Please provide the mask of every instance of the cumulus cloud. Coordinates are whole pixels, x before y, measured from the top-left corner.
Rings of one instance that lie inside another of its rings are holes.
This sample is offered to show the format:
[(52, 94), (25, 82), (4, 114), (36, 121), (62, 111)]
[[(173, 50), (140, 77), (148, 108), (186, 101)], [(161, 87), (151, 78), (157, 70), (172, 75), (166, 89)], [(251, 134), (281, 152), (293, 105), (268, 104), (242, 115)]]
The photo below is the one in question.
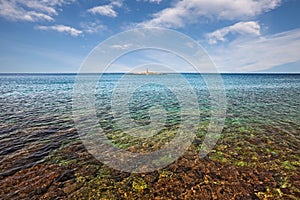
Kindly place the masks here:
[(259, 36), (260, 34), (260, 26), (257, 22), (253, 21), (248, 21), (250, 22), (240, 22), (230, 26), (225, 27), (221, 29), (215, 31), (206, 35), (208, 39), (210, 44), (215, 44), (219, 41), (226, 41), (225, 36), (231, 33), (234, 34), (248, 35), (252, 35)]
[(93, 14), (97, 14), (109, 17), (117, 17), (118, 13), (113, 9), (116, 7), (121, 7), (122, 5), (122, 1), (112, 1), (110, 4), (98, 6), (88, 9), (88, 13), (89, 12)]
[(274, 9), (280, 5), (281, 0), (243, 0), (239, 1), (227, 0), (220, 0), (216, 1), (208, 0), (181, 0), (176, 3), (173, 7), (167, 8), (153, 14), (153, 18), (147, 21), (142, 22), (137, 26), (151, 26), (149, 27), (157, 26), (171, 28), (179, 28), (184, 26), (189, 23), (194, 23), (203, 18), (223, 20), (245, 20), (256, 16), (260, 14), (268, 11)]
[(210, 55), (213, 60), (216, 64), (220, 71), (242, 72), (246, 72), (266, 70), (276, 66), (299, 61), (300, 43), (300, 29), (297, 29), (289, 31), (280, 33), (267, 36), (263, 36), (255, 38), (244, 40), (246, 39), (238, 39), (229, 43), (228, 45), (213, 46), (212, 49), (209, 49)]
[(82, 31), (69, 26), (61, 25), (55, 25), (51, 26), (38, 26), (37, 29), (44, 30), (51, 30), (59, 32), (64, 32), (76, 37), (77, 36), (81, 35), (82, 33)]
[(45, 20), (43, 21), (54, 21), (53, 16), (57, 15), (57, 8), (61, 7), (64, 4), (74, 2), (74, 0), (42, 0), (44, 1), (38, 0), (1, 0), (0, 3), (0, 16), (5, 18), (9, 20), (18, 21), (27, 21), (32, 22)]

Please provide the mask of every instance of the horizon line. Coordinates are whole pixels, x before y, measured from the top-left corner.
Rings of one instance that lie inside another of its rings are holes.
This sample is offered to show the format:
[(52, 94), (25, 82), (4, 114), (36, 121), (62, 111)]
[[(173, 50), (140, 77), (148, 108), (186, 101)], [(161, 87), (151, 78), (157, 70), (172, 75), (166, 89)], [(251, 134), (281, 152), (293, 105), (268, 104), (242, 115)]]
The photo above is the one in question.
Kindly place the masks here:
[[(63, 74), (68, 75), (68, 74), (72, 75), (81, 74), (132, 74), (134, 73), (122, 72), (104, 72), (106, 73), (92, 72), (81, 73), (77, 72), (0, 72), (0, 75), (13, 75), (22, 74), (27, 75), (43, 75), (41, 74), (48, 75), (56, 75)], [(300, 72), (221, 72), (217, 73), (213, 72), (207, 72), (203, 73), (195, 72), (161, 72), (159, 73), (166, 74), (300, 74)]]

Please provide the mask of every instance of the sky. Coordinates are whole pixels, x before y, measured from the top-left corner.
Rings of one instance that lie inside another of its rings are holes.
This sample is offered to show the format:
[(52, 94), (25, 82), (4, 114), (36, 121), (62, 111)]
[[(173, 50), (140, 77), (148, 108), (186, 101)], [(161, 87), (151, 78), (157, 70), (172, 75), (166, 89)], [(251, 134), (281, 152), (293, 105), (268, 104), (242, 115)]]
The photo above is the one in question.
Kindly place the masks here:
[[(136, 28), (158, 27), (171, 29), (187, 35), (201, 45), (215, 64), (219, 72), (300, 72), (300, 0), (294, 0), (145, 0), (27, 0), (0, 0), (0, 73), (21, 73), (25, 72), (34, 73), (75, 73), (79, 71), (81, 65), (93, 49), (100, 43), (116, 34)], [(111, 72), (122, 72), (127, 70), (129, 65), (141, 65), (150, 62), (165, 63), (184, 73), (192, 71), (183, 61), (167, 53), (151, 50), (132, 53), (125, 58), (118, 60), (115, 65), (110, 68)]]

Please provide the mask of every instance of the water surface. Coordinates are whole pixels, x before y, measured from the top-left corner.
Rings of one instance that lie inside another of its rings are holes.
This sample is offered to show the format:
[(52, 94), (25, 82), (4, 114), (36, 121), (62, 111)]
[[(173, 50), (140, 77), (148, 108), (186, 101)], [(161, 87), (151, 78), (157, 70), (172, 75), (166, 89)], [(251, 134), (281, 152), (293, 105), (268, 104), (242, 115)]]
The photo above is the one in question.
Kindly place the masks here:
[[(243, 199), (300, 199), (299, 149), (300, 128), (300, 74), (222, 74), (228, 103), (226, 120), (222, 135), (212, 152), (203, 159), (199, 159), (198, 153), (207, 129), (210, 117), (210, 94), (201, 76), (197, 74), (183, 74), (197, 95), (201, 114), (197, 136), (189, 150), (176, 161), (163, 169), (144, 174), (133, 174), (121, 172), (104, 165), (87, 152), (76, 131), (72, 116), (72, 99), (75, 74), (1, 74), (0, 79), (0, 195), (2, 199), (46, 199), (57, 198), (76, 199), (80, 198), (109, 199), (158, 199), (163, 198)], [(129, 102), (130, 117), (142, 126), (149, 123), (149, 109), (155, 104), (160, 104), (168, 113), (165, 130), (155, 137), (144, 141), (122, 134), (122, 127), (116, 125), (111, 109), (111, 96), (122, 74), (104, 74), (96, 92), (96, 109), (100, 124), (107, 132), (114, 145), (132, 152), (148, 152), (158, 149), (173, 138), (180, 121), (180, 105), (176, 96), (167, 88), (157, 84), (161, 79), (175, 85), (179, 82), (174, 74), (150, 76), (132, 75), (131, 81), (142, 83), (150, 79), (155, 83), (140, 88), (132, 96)], [(186, 87), (177, 87), (180, 92), (186, 92)]]

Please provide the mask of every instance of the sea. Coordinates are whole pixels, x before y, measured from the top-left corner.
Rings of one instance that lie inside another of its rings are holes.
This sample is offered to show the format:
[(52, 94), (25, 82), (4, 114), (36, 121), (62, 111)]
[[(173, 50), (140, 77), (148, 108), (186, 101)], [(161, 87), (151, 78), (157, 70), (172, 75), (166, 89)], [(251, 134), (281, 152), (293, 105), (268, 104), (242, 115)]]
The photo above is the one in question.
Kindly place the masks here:
[[(97, 158), (82, 140), (74, 114), (74, 101), (75, 85), (79, 75), (75, 74), (0, 74), (0, 199), (214, 199), (300, 199), (300, 74), (214, 74), (195, 74), (191, 73), (151, 75), (127, 75), (125, 79), (122, 73), (110, 74), (85, 74), (86, 79), (97, 80), (96, 87), (91, 89), (97, 121), (102, 130), (115, 148), (134, 153), (149, 153), (160, 149), (171, 143), (188, 114), (182, 112), (184, 107), (197, 106), (200, 115), (193, 123), (195, 136), (188, 147), (176, 159), (162, 156), (161, 161), (169, 164), (155, 170), (136, 173), (116, 168), (108, 162)], [(204, 157), (199, 157), (199, 152), (203, 150), (203, 141), (210, 126), (213, 104), (212, 94), (214, 89), (208, 86), (205, 77), (211, 80), (222, 78), (222, 90), (225, 100), (222, 106), (225, 110), (222, 128), (214, 145)], [(154, 120), (160, 124), (148, 135), (138, 135), (142, 132), (146, 134), (150, 123)], [(130, 129), (128, 120), (140, 128)], [(159, 108), (159, 112), (153, 111), (153, 107)], [(183, 79), (186, 84), (179, 84)]]

